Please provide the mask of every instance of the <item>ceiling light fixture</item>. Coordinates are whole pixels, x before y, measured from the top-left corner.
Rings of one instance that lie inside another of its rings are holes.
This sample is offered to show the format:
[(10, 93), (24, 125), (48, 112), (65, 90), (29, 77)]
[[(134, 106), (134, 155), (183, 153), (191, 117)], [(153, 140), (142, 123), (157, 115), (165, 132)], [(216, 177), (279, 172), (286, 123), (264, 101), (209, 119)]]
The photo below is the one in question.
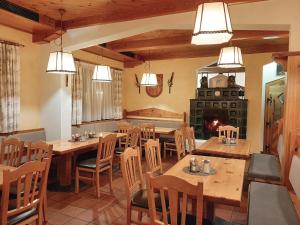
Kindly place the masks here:
[(218, 63), (217, 62), (218, 67), (227, 68), (233, 68), (244, 67), (243, 62), (241, 50), (239, 47), (229, 46), (231, 47), (226, 47), (222, 48), (220, 53)]
[(194, 29), (192, 37), (191, 43), (197, 45), (204, 45), (219, 44), (224, 43), (229, 41), (233, 35), (231, 23), (230, 16), (227, 3), (222, 2), (212, 2), (208, 3), (204, 3), (198, 6)]
[(60, 50), (55, 52), (51, 52), (49, 56), (48, 64), (46, 72), (48, 73), (63, 74), (74, 74), (76, 73), (76, 69), (74, 59), (72, 54), (67, 52), (63, 52), (63, 45), (62, 38), (63, 30), (62, 17), (65, 12), (65, 10), (63, 9), (59, 9), (59, 12), (61, 16), (61, 27), (60, 46)]
[(96, 65), (94, 71), (93, 75), (92, 80), (96, 82), (111, 82), (112, 80), (111, 74), (111, 70), (109, 66), (101, 65)]
[(148, 67), (148, 73), (143, 73), (142, 78), (140, 85), (143, 86), (157, 86), (158, 82), (157, 84), (157, 78), (156, 74), (150, 72), (150, 62), (149, 60)]

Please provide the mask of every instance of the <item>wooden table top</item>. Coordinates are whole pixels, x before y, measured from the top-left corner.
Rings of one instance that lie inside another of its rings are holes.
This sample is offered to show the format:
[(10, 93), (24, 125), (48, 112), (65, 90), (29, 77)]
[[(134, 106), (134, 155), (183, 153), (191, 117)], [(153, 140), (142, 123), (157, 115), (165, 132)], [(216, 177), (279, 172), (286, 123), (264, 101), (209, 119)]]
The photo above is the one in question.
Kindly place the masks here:
[[(56, 154), (61, 155), (69, 153), (82, 149), (90, 147), (95, 146), (99, 143), (99, 139), (98, 137), (96, 138), (87, 139), (83, 141), (73, 142), (71, 142), (67, 140), (60, 140), (50, 141), (46, 143), (51, 144), (53, 145), (53, 153)], [(110, 134), (114, 134), (111, 132), (102, 132), (98, 134), (96, 135), (104, 137)], [(118, 140), (120, 138), (126, 137), (126, 134), (124, 133), (117, 133), (116, 132)]]
[[(185, 180), (193, 185), (197, 185), (198, 182), (202, 182), (204, 186), (204, 199), (219, 203), (239, 206), (241, 202), (243, 185), (245, 168), (245, 160), (203, 156), (193, 155), (187, 155), (166, 172), (165, 175), (170, 175), (178, 177)], [(183, 169), (184, 167), (189, 166), (189, 162), (191, 157), (195, 157), (199, 163), (204, 159), (210, 160), (212, 168), (216, 170), (216, 175), (204, 176), (192, 175), (184, 172)]]
[(241, 158), (246, 159), (250, 157), (250, 144), (247, 140), (243, 139), (239, 139), (237, 144), (233, 145), (226, 145), (218, 142), (218, 137), (211, 137), (210, 139), (205, 142), (201, 144), (196, 144), (196, 152), (205, 153), (212, 155), (219, 156), (221, 156), (233, 158)]
[(160, 127), (155, 127), (155, 133), (162, 134), (170, 134), (176, 131), (176, 128), (172, 128)]
[(15, 167), (9, 166), (4, 165), (0, 164), (0, 188), (2, 188), (3, 182), (3, 171), (6, 170), (10, 170), (11, 171), (17, 169)]

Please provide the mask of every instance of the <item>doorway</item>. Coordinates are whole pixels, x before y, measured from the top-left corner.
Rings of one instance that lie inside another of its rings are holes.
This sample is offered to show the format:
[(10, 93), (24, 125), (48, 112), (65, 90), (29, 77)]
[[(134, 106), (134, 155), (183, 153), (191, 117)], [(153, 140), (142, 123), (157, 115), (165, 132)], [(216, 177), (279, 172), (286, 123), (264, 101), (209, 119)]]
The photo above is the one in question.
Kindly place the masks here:
[(281, 122), (283, 117), (284, 105), (285, 96), (286, 78), (282, 78), (277, 80), (272, 81), (265, 84), (265, 105), (264, 128), (264, 153), (277, 154), (277, 145), (279, 136), (279, 132), (278, 132), (281, 128), (282, 124)]

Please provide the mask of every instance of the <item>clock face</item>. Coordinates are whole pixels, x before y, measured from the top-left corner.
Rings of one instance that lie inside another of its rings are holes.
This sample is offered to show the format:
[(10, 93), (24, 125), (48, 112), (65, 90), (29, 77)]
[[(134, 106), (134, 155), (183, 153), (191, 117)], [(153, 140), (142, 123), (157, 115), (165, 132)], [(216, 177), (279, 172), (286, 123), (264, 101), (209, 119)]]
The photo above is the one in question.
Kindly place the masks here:
[(158, 85), (153, 87), (146, 87), (146, 93), (151, 97), (157, 97), (162, 93), (163, 89), (163, 74), (159, 74), (155, 75), (157, 76), (157, 81)]
[(216, 97), (219, 97), (221, 94), (221, 92), (219, 91), (215, 91), (214, 93)]

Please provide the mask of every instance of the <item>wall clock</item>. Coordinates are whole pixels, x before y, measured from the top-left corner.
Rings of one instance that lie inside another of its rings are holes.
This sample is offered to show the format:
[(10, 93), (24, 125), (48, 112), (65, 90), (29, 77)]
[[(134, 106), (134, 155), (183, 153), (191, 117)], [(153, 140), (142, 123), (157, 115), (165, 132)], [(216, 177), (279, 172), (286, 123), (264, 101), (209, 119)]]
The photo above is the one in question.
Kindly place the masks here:
[(146, 87), (146, 93), (151, 97), (156, 97), (160, 96), (161, 92), (162, 94), (163, 88), (163, 74), (157, 74), (156, 77), (157, 75), (157, 79), (158, 85), (156, 86), (150, 87)]

